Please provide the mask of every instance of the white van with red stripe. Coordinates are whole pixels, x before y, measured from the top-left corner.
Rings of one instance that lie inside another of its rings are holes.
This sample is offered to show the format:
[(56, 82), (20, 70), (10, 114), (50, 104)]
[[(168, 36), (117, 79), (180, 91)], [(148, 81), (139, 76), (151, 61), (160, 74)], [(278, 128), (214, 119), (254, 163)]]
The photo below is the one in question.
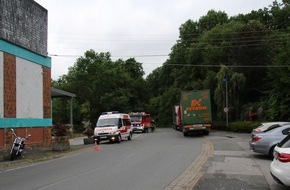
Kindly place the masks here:
[(94, 130), (94, 138), (98, 145), (101, 141), (109, 140), (111, 142), (115, 142), (120, 143), (120, 142), (125, 139), (130, 140), (132, 139), (133, 130), (132, 132), (131, 120), (129, 114), (119, 113), (115, 111), (111, 112), (103, 112), (100, 116), (97, 122), (96, 126)]

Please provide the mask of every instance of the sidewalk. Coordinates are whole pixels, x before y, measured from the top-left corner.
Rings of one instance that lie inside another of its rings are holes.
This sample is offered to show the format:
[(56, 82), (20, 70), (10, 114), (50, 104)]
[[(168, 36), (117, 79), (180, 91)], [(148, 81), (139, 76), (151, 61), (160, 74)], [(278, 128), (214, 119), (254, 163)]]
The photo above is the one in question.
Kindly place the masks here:
[(70, 144), (71, 146), (80, 145), (84, 145), (83, 139), (87, 137), (76, 137), (78, 138), (69, 139)]
[(2, 150), (0, 153), (0, 173), (8, 169), (16, 168), (18, 167), (22, 167), (26, 165), (32, 164), (36, 162), (43, 161), (51, 159), (58, 158), (67, 154), (69, 154), (75, 151), (81, 150), (84, 144), (83, 139), (87, 137), (78, 137), (69, 140), (71, 147), (72, 148), (68, 151), (52, 151), (51, 148), (31, 148), (27, 147), (24, 151), (24, 156), (20, 159), (15, 159), (14, 161), (10, 161), (9, 158), (9, 149), (4, 151)]
[(270, 189), (266, 179), (260, 167), (251, 156), (250, 153), (248, 142), (250, 138), (250, 134), (237, 133), (220, 131), (212, 131), (209, 136), (204, 137), (210, 140), (213, 145), (214, 149), (213, 156), (209, 158), (203, 169), (205, 173), (195, 186), (193, 189), (210, 190), (208, 189), (223, 190), (233, 190), (237, 189), (242, 190), (255, 190), (259, 189), (264, 190), (268, 190)]

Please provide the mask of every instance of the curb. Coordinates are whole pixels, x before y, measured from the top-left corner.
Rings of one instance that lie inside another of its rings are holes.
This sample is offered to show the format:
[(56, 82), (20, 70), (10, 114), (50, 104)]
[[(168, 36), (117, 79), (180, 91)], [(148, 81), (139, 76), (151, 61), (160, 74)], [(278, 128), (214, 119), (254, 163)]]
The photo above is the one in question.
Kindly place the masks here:
[(209, 157), (212, 157), (214, 152), (213, 145), (210, 140), (207, 139), (203, 137), (203, 139), (205, 142), (202, 147), (202, 150), (199, 156), (192, 162), (188, 168), (187, 168), (176, 178), (167, 186), (162, 190), (191, 190), (201, 178), (203, 176), (204, 172), (202, 169), (204, 165), (207, 161)]

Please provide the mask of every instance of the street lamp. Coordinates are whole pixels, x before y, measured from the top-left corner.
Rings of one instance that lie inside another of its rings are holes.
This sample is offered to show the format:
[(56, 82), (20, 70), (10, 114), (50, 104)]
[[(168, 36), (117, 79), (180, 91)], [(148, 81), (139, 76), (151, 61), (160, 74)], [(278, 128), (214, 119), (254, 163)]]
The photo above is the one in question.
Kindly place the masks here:
[(229, 112), (228, 105), (228, 85), (227, 84), (228, 82), (226, 77), (226, 75), (222, 81), (223, 83), (224, 81), (226, 85), (225, 86), (226, 90), (225, 88), (226, 94), (226, 100), (225, 105), (226, 103), (224, 110), (224, 111), (226, 114), (226, 125), (228, 129), (228, 110)]

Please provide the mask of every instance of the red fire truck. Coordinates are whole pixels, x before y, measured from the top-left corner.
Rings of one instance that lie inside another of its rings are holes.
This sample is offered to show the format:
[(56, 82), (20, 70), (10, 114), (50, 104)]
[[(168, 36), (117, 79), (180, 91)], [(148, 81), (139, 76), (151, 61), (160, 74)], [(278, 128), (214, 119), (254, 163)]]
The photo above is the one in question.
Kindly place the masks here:
[(182, 131), (181, 115), (180, 105), (175, 105), (173, 108), (173, 127), (175, 130)]
[(151, 118), (149, 113), (141, 112), (132, 112), (130, 113), (129, 114), (131, 119), (131, 123), (133, 128), (133, 132), (143, 132), (148, 133), (150, 131), (154, 132), (151, 126)]

